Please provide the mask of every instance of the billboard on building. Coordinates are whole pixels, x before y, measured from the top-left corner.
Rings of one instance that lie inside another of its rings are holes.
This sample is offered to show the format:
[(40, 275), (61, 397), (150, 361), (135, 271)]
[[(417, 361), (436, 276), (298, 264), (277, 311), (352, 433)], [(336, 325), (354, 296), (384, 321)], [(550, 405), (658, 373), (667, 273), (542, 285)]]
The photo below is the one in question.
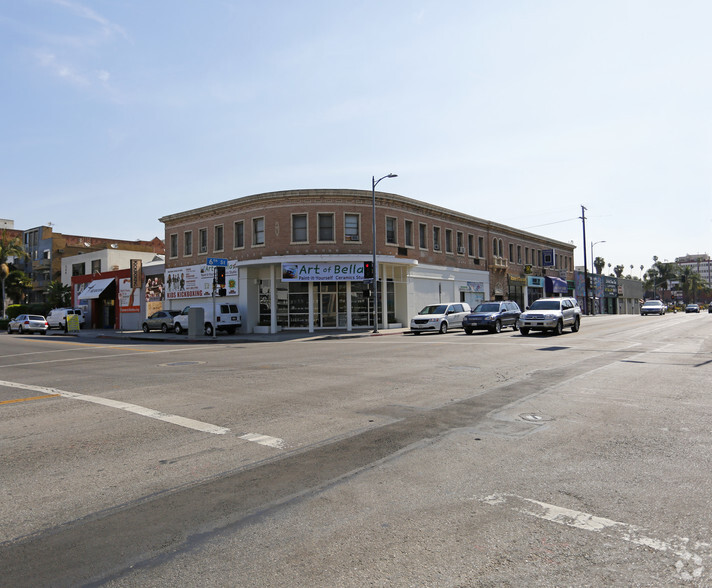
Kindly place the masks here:
[[(201, 297), (208, 297), (212, 295), (213, 284), (216, 268), (205, 264), (166, 269), (165, 274), (165, 300)], [(229, 261), (226, 270), (226, 295), (238, 295), (238, 267), (236, 261)]]

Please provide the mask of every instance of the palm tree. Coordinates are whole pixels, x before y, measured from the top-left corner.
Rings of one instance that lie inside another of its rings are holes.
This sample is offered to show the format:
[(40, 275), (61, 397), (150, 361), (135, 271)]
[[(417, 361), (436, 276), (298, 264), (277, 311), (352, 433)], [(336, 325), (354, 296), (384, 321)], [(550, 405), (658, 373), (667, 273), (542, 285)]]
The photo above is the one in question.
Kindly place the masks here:
[(597, 274), (602, 274), (602, 272), (604, 268), (606, 263), (603, 257), (597, 256), (599, 257), (596, 257), (593, 263)]
[(5, 281), (11, 271), (8, 263), (9, 258), (26, 258), (27, 255), (23, 248), (21, 239), (18, 237), (11, 237), (4, 229), (0, 235), (0, 277), (2, 284), (2, 317), (6, 319), (6, 308)]

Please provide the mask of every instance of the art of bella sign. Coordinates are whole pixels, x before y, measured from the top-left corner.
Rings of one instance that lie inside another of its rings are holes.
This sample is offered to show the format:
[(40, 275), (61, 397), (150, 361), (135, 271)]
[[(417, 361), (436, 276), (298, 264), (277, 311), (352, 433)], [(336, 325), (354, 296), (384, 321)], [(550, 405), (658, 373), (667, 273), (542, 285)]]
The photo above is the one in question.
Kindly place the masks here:
[(282, 263), (282, 281), (288, 282), (293, 281), (364, 281), (364, 265), (361, 261), (352, 263)]

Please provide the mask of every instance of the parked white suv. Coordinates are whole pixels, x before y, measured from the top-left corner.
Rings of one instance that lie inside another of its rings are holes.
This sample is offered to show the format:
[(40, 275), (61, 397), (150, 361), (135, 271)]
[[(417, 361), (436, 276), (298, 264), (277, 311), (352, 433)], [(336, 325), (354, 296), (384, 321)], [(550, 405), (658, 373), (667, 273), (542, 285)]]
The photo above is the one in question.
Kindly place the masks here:
[(580, 329), (581, 310), (576, 299), (571, 297), (538, 298), (519, 318), (519, 328), (522, 335), (526, 336), (531, 331), (550, 331), (558, 335), (562, 334), (564, 327), (571, 327), (572, 332), (576, 332)]
[(79, 308), (57, 308), (50, 311), (46, 318), (49, 328), (58, 328), (66, 330), (67, 322), (67, 315), (78, 315), (80, 328), (83, 326), (85, 321), (83, 311)]
[(410, 322), (410, 330), (414, 335), (418, 335), (422, 332), (433, 332), (446, 333), (449, 328), (458, 328), (462, 327), (462, 320), (472, 311), (468, 303), (444, 303), (425, 306)]
[(174, 317), (173, 324), (174, 330), (177, 335), (188, 331), (189, 313), (190, 308), (202, 308), (204, 313), (204, 332), (206, 336), (213, 336), (213, 329), (221, 330), (233, 335), (241, 325), (241, 317), (237, 305), (233, 303), (216, 302), (215, 308), (217, 316), (213, 320), (213, 307), (212, 303), (200, 304), (195, 304), (185, 307), (182, 312)]

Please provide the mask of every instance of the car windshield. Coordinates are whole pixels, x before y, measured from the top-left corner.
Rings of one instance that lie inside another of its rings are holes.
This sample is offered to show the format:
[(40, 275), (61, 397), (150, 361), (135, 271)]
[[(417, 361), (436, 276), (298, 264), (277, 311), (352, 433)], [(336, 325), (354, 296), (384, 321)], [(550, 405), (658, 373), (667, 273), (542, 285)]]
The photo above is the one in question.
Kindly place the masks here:
[(479, 305), (475, 308), (474, 312), (499, 312), (500, 308), (500, 305), (495, 303), (484, 303)]
[(431, 305), (423, 308), (419, 313), (420, 315), (437, 314), (445, 314), (447, 310), (447, 305)]
[(529, 310), (560, 310), (560, 302), (556, 300), (538, 300), (533, 302)]

